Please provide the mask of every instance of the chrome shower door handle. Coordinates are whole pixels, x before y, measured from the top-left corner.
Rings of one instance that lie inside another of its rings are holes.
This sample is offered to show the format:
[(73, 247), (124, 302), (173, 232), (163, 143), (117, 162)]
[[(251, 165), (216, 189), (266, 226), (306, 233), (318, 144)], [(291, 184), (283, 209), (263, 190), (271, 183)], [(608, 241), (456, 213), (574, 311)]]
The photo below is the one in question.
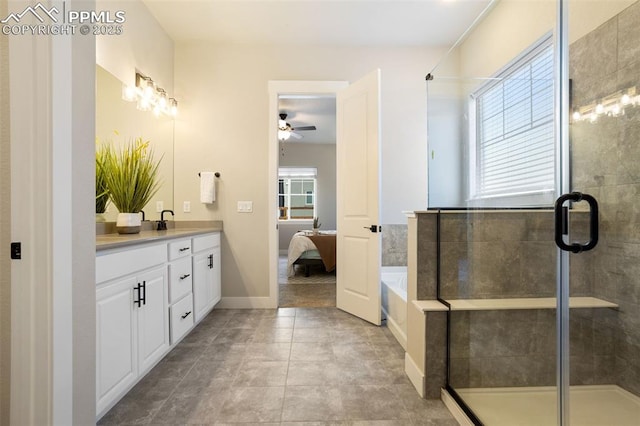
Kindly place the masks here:
[[(554, 209), (555, 223), (555, 240), (556, 244), (560, 249), (574, 253), (578, 253), (590, 250), (597, 246), (599, 235), (599, 217), (598, 204), (595, 198), (591, 195), (578, 192), (571, 193), (562, 195), (556, 200)], [(567, 201), (578, 202), (583, 201), (587, 202), (590, 207), (589, 215), (590, 223), (590, 238), (588, 242), (584, 244), (578, 243), (566, 244), (563, 237), (568, 233), (567, 225), (568, 223), (568, 210), (562, 206)]]

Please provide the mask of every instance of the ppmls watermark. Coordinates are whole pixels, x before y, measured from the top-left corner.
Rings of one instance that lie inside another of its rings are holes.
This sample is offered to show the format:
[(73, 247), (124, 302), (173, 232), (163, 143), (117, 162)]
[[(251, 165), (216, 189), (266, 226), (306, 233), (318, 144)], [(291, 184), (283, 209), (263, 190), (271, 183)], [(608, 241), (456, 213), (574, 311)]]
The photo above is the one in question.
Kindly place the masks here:
[(48, 8), (39, 2), (34, 6), (28, 6), (21, 12), (17, 13), (13, 12), (0, 21), (2, 34), (7, 35), (73, 35), (77, 33), (84, 35), (119, 35), (123, 33), (124, 29), (123, 25), (126, 21), (126, 14), (124, 10), (111, 11), (67, 10), (66, 2), (62, 2), (62, 11), (55, 6)]

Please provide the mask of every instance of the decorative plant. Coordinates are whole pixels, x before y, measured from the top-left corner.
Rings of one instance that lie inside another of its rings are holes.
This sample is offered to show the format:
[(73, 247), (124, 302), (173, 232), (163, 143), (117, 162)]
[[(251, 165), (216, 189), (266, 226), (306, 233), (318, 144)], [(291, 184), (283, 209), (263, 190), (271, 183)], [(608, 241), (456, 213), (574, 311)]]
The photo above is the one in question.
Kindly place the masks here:
[(141, 137), (129, 142), (118, 149), (109, 144), (101, 147), (105, 151), (103, 167), (105, 184), (111, 201), (120, 213), (139, 213), (161, 187), (158, 177), (158, 170), (161, 159), (156, 162), (154, 160), (153, 150), (149, 145), (149, 141), (144, 141)]
[(313, 220), (313, 228), (315, 229), (319, 229), (321, 225), (321, 224), (318, 217), (314, 217)]
[(100, 214), (105, 213), (109, 198), (109, 194), (106, 186), (105, 177), (105, 170), (104, 165), (106, 154), (106, 150), (104, 146), (101, 145), (96, 147), (96, 213)]

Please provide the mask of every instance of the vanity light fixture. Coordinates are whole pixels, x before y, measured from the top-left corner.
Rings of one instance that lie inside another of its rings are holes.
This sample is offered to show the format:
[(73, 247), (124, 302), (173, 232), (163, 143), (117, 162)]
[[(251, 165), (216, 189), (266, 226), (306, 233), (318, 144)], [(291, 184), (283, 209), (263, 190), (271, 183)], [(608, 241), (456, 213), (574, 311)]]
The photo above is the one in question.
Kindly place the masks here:
[(593, 103), (574, 109), (572, 116), (573, 122), (588, 121), (594, 123), (602, 116), (617, 117), (625, 114), (625, 107), (640, 105), (640, 97), (635, 86), (624, 90), (615, 92)]
[(136, 73), (136, 82), (134, 87), (123, 85), (122, 98), (127, 101), (137, 103), (137, 109), (144, 111), (153, 111), (154, 115), (158, 117), (163, 114), (176, 118), (178, 112), (177, 107), (177, 101), (173, 98), (169, 98), (165, 90), (158, 87), (152, 79), (139, 73)]

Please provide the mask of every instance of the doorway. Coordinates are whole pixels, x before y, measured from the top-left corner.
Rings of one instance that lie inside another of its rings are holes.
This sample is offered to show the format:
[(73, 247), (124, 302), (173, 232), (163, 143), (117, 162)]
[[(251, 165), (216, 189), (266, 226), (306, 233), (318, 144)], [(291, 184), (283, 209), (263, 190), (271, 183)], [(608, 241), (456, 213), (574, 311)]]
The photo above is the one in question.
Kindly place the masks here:
[(278, 269), (279, 307), (336, 307), (335, 233), (336, 225), (336, 100), (334, 95), (279, 95), (279, 128), (278, 132), (279, 146), (278, 189), (278, 246), (279, 250)]
[[(298, 231), (312, 232), (314, 217), (318, 217), (322, 225), (320, 229), (326, 231), (335, 230), (335, 97), (338, 90), (347, 86), (348, 82), (332, 81), (271, 81), (269, 85), (270, 98), (269, 191), (270, 223), (276, 225), (270, 228), (270, 296), (273, 306), (335, 306), (335, 274), (326, 272), (322, 266), (310, 264), (308, 278), (305, 265), (289, 265), (288, 256), (289, 242)], [(284, 141), (278, 137), (277, 130), (280, 126), (281, 114), (287, 114), (283, 121), (289, 124), (295, 134)], [(323, 157), (312, 161), (305, 161), (305, 156)], [(289, 266), (293, 266), (294, 273), (290, 278), (288, 272)], [(294, 130), (304, 128), (315, 126), (317, 130)], [(314, 109), (324, 111), (323, 114), (313, 113)], [(295, 176), (303, 172), (309, 176)], [(332, 128), (327, 134), (325, 126)], [(309, 172), (315, 168), (315, 175)], [(281, 173), (289, 172), (288, 177)]]

